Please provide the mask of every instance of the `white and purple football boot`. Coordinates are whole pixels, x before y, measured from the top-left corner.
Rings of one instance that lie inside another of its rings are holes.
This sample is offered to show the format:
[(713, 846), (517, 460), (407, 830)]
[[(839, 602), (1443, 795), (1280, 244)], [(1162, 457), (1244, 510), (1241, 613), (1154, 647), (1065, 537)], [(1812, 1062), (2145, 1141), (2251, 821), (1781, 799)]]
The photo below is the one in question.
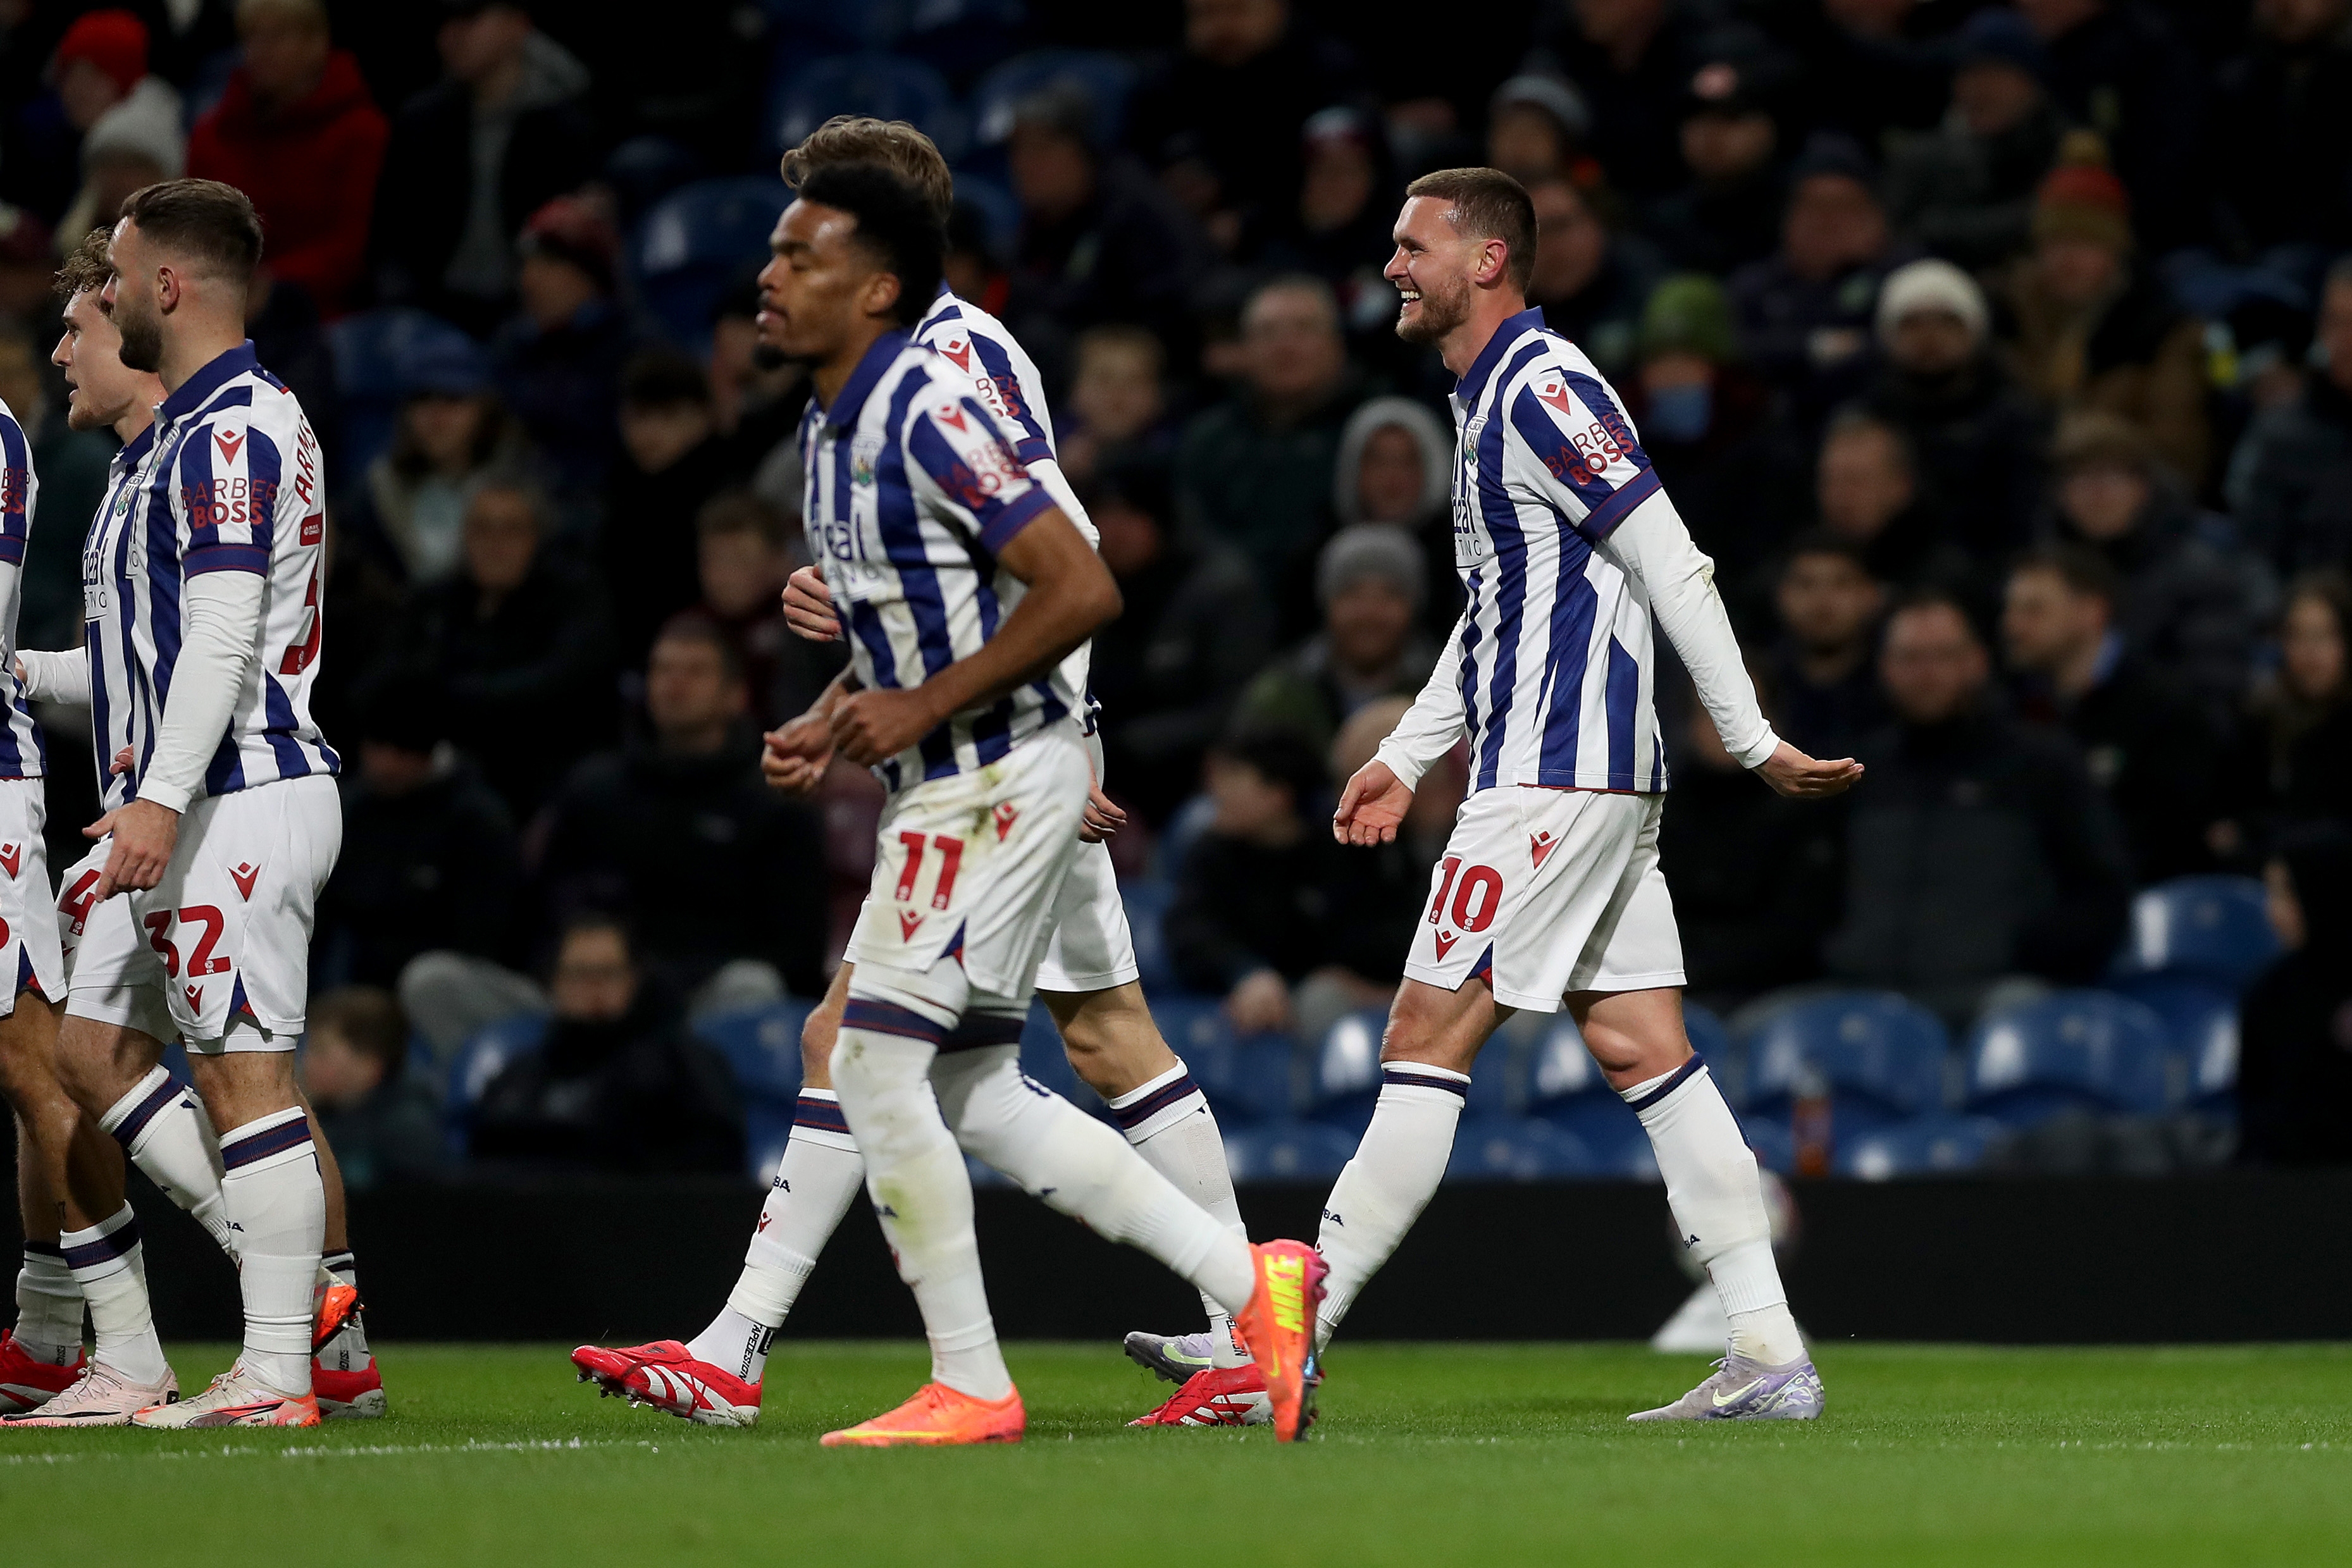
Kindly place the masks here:
[(1735, 1354), (1717, 1361), (1711, 1376), (1673, 1404), (1628, 1416), (1628, 1421), (1811, 1419), (1819, 1417), (1825, 1401), (1821, 1378), (1808, 1355), (1777, 1366), (1767, 1366)]

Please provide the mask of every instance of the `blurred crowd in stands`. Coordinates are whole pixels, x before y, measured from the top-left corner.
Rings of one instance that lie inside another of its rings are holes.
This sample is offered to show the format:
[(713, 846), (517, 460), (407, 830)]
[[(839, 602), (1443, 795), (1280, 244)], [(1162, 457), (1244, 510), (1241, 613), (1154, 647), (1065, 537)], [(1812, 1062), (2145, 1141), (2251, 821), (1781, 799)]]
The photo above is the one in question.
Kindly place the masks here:
[[(726, 1057), (688, 1024), (821, 992), (868, 873), (879, 787), (842, 764), (813, 804), (761, 788), (758, 737), (822, 689), (842, 655), (786, 632), (776, 596), (803, 549), (794, 434), (807, 385), (751, 352), (778, 152), (837, 111), (914, 120), (958, 169), (950, 283), (1007, 323), (1045, 371), (1061, 452), (1127, 600), (1093, 653), (1111, 791), (1132, 813), (1116, 844), (1164, 983), (1214, 1001), (1233, 1031), (1313, 1040), (1390, 992), (1465, 776), (1433, 773), (1394, 847), (1341, 852), (1322, 827), (1332, 796), (1418, 691), (1458, 610), (1448, 507), (1451, 376), (1394, 334), (1389, 232), (1405, 181), (1433, 168), (1486, 162), (1523, 180), (1541, 222), (1531, 300), (1609, 376), (1716, 574), (1780, 732), (1810, 753), (1863, 758), (1865, 783), (1832, 807), (1779, 800), (1730, 762), (1662, 643), (1657, 692), (1679, 741), (1664, 834), (1695, 998), (1749, 1031), (1811, 987), (1900, 991), (1958, 1032), (1994, 1009), (2106, 977), (2137, 891), (2184, 877), (2264, 877), (2287, 959), (2254, 984), (2243, 1014), (2248, 1158), (2352, 1158), (2352, 928), (2343, 918), (2352, 774), (2352, 0), (1500, 0), (1456, 16), (1286, 0), (1083, 6), (1066, 0), (679, 0), (660, 9), (462, 0), (387, 5), (289, 0), (0, 1), (0, 393), (26, 425), (41, 483), (19, 635), (39, 649), (79, 638), (80, 543), (113, 438), (65, 428), (48, 278), (60, 256), (142, 183), (186, 172), (248, 191), (269, 235), (251, 335), (321, 434), (336, 497), (320, 718), (347, 761), (344, 853), (320, 916), (312, 1084), (352, 1170), (440, 1170), (455, 1094), (476, 1157), (740, 1169), (744, 1122)], [(96, 811), (83, 716), (50, 712), (52, 830), (65, 844)], [(514, 1013), (553, 1015), (546, 1043), (478, 1082), (455, 1072), (469, 1040)]]

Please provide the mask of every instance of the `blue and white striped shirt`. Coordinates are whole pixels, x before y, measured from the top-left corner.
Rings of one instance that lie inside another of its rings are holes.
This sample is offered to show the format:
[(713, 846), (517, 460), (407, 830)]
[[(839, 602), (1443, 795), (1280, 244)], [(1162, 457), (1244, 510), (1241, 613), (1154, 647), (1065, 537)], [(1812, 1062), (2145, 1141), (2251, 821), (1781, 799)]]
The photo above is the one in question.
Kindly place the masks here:
[(1457, 561), (1467, 605), (1451, 650), (1469, 746), (1472, 790), (1517, 784), (1654, 794), (1667, 788), (1666, 767), (1653, 702), (1653, 632), (1650, 609), (1624, 572), (1595, 547), (1661, 486), (1631, 422), (1592, 362), (1531, 308), (1506, 321), (1460, 381), (1453, 399), (1459, 436), (1452, 495)]
[[(806, 533), (831, 596), (844, 612), (856, 677), (867, 687), (909, 688), (979, 650), (1019, 601), (1026, 587), (999, 566), (995, 553), (1054, 501), (1025, 467), (1009, 433), (983, 404), (968, 377), (938, 353), (892, 331), (875, 342), (827, 409), (812, 403), (802, 425)], [(876, 770), (892, 790), (986, 766), (1024, 739), (1081, 707), (1065, 665), (987, 706), (959, 713)]]
[(101, 773), (121, 746), (131, 747), (133, 769), (105, 785), (110, 806), (133, 797), (151, 763), (185, 631), (184, 587), (188, 578), (220, 570), (250, 572), (265, 580), (256, 657), (201, 784), (204, 795), (220, 795), (279, 779), (340, 772), (340, 761), (310, 714), (309, 702), (320, 649), (320, 601), (325, 561), (321, 455), (297, 399), (258, 363), (249, 341), (207, 363), (157, 407), (155, 423), (118, 456), (109, 495), (87, 538), (83, 565), (93, 713)]
[(15, 671), (25, 557), (37, 505), (38, 486), (25, 431), (12, 411), (0, 402), (0, 701), (5, 704), (5, 723), (0, 725), (0, 779), (36, 779), (45, 775), (46, 748)]

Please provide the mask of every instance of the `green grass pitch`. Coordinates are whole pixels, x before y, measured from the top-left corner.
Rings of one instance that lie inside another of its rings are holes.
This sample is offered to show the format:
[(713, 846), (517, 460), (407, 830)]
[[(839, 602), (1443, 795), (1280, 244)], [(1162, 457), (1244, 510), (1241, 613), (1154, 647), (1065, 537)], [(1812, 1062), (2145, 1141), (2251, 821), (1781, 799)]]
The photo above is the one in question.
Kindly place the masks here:
[[(392, 1345), (382, 1350), (393, 1416), (293, 1433), (0, 1432), (0, 1525), (9, 1563), (137, 1564), (624, 1563), (953, 1564), (1729, 1563), (1766, 1564), (2305, 1563), (2352, 1560), (2352, 1346), (2143, 1350), (2005, 1350), (1929, 1346), (1830, 1346), (1820, 1352), (1830, 1403), (1820, 1423), (1627, 1427), (1623, 1413), (1680, 1394), (1705, 1365), (1622, 1345), (1345, 1345), (1333, 1359), (1318, 1433), (1286, 1451), (1265, 1431), (1124, 1431), (1163, 1389), (1105, 1346), (1016, 1343), (1007, 1354), (1030, 1412), (1024, 1446), (981, 1450), (829, 1452), (815, 1437), (896, 1403), (925, 1372), (917, 1346), (785, 1342), (771, 1363), (764, 1423), (752, 1432), (710, 1431), (605, 1399), (572, 1381), (562, 1347)], [(225, 1361), (224, 1347), (177, 1346), (176, 1364), (194, 1386)]]

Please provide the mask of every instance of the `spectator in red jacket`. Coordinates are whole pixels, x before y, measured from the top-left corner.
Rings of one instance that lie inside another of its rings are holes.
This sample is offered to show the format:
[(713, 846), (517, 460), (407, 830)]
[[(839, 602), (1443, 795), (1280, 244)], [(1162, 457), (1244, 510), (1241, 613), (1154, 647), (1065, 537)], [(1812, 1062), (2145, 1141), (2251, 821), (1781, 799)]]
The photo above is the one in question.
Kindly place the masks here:
[(218, 106), (197, 121), (189, 142), (188, 173), (236, 185), (251, 198), (264, 224), (273, 277), (309, 288), (323, 315), (338, 314), (362, 271), (373, 193), (388, 135), (387, 121), (373, 102), (353, 56), (331, 45), (327, 15), (320, 0), (241, 0), (236, 10), (244, 54)]

